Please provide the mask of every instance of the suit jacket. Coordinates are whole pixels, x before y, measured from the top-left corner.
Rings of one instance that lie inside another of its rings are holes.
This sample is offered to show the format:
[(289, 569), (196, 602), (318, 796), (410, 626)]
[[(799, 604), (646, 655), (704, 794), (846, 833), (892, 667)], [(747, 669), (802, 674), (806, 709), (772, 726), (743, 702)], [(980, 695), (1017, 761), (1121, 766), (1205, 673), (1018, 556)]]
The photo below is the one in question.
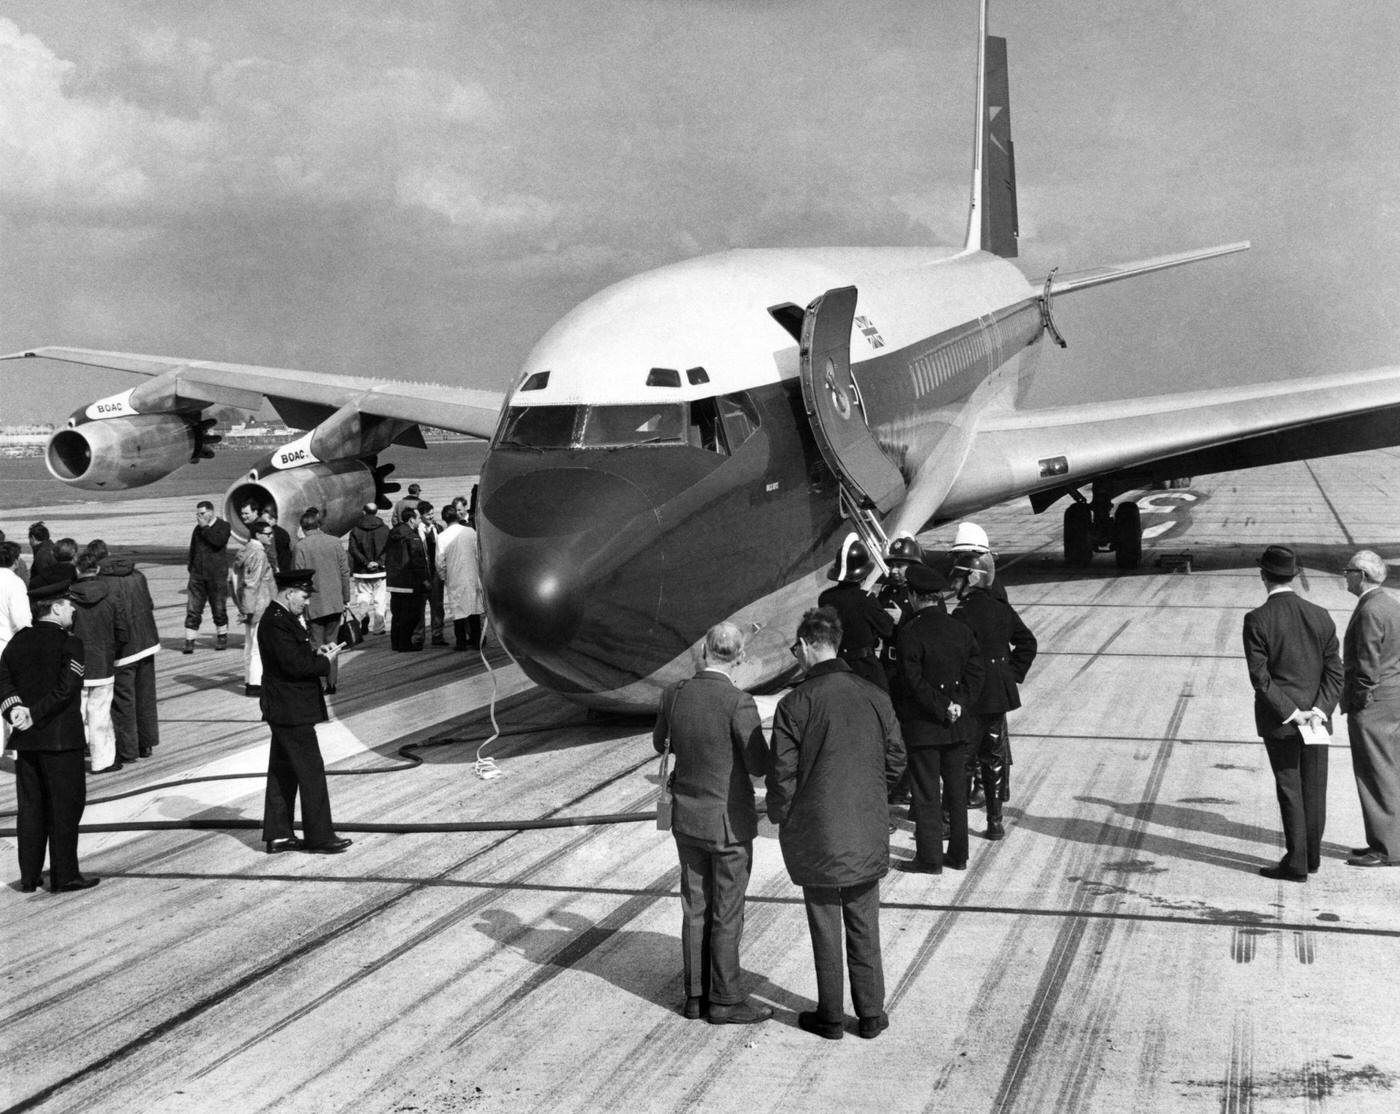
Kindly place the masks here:
[(86, 744), (81, 708), (85, 652), (80, 640), (54, 623), (42, 620), (35, 625), (19, 630), (0, 655), (0, 712), (8, 721), (12, 709), (21, 706), (28, 708), (34, 725), (28, 731), (12, 730), (7, 746), (16, 750), (55, 752), (82, 750)]
[(661, 754), (669, 732), (674, 766), (673, 785), (674, 801), (672, 830), (676, 836), (711, 846), (723, 846), (752, 841), (758, 828), (751, 777), (765, 777), (769, 770), (769, 755), (755, 702), (749, 694), (737, 688), (725, 673), (701, 668), (693, 677), (670, 686), (663, 695), (653, 733), (654, 748)]
[(985, 672), (980, 649), (971, 628), (951, 617), (940, 603), (922, 609), (901, 623), (894, 636), (900, 698), (896, 705), (906, 746), (911, 749), (929, 746), (944, 746), (963, 741), (970, 719), (965, 715), (955, 723), (950, 716), (949, 704), (958, 703), (964, 713), (971, 713), (983, 687)]
[(274, 724), (294, 726), (323, 722), (329, 717), (318, 678), (329, 676), (331, 661), (311, 648), (308, 630), (276, 599), (267, 606), (258, 629), (257, 644), (263, 666), (262, 692), (260, 702), (264, 720)]
[(1379, 689), (1394, 689), (1400, 685), (1400, 602), (1383, 588), (1375, 588), (1359, 598), (1345, 634), (1345, 667), (1342, 694), (1342, 710), (1348, 713), (1364, 709)]
[(321, 619), (342, 614), (352, 594), (352, 581), (349, 562), (345, 549), (339, 540), (319, 530), (312, 530), (297, 542), (293, 554), (293, 567), (297, 569), (310, 569), (314, 571), (316, 592), (311, 596), (306, 614), (309, 619)]
[(1342, 689), (1342, 669), (1334, 621), (1326, 610), (1288, 590), (1271, 593), (1265, 603), (1244, 616), (1243, 638), (1246, 663), (1255, 694), (1254, 705), (1256, 728), (1262, 738), (1296, 738), (1296, 727), (1282, 722), (1295, 711), (1317, 708), (1330, 718)]

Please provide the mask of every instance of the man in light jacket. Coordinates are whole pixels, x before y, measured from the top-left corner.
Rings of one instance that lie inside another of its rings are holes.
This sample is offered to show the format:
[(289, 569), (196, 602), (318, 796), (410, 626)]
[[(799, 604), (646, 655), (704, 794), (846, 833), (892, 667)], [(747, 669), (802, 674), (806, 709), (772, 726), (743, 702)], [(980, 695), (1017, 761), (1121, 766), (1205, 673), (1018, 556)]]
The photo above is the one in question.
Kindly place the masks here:
[(255, 520), (249, 523), (249, 540), (234, 560), (235, 601), (245, 629), (244, 649), (245, 697), (261, 696), (262, 662), (257, 640), (258, 629), (265, 610), (276, 594), (273, 564), (275, 557), (275, 538), (270, 522)]
[[(312, 507), (301, 513), (300, 524), (303, 535), (293, 548), (293, 568), (313, 571), (317, 590), (311, 599), (305, 614), (313, 651), (336, 642), (336, 635), (352, 592), (352, 580), (346, 550), (339, 540), (321, 532), (322, 515), (319, 508)], [(338, 659), (333, 658), (325, 690), (329, 694), (336, 692)]]
[(442, 517), (446, 525), (437, 538), (437, 567), (443, 586), (445, 614), (452, 621), (454, 636), (454, 651), (481, 650), (481, 615), (484, 609), (478, 564), (477, 536), (474, 529), (460, 520), (456, 504), (443, 508)]

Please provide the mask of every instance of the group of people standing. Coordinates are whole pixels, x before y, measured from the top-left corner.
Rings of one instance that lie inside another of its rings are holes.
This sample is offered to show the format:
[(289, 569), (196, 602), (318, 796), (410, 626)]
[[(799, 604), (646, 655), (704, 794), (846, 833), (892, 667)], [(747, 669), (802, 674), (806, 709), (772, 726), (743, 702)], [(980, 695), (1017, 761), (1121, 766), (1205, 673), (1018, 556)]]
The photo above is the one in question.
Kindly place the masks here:
[(967, 756), (975, 750), (989, 807), (988, 838), (1000, 838), (1010, 756), (1004, 715), (1019, 704), (1017, 688), (1036, 656), (1036, 639), (995, 586), (995, 564), (984, 531), (964, 523), (945, 573), (927, 563), (914, 538), (895, 538), (884, 556), (890, 575), (878, 586), (889, 611), (863, 587), (876, 571), (868, 550), (854, 535), (845, 541), (828, 577), (837, 582), (800, 621), (791, 650), (802, 676), (776, 707), (770, 740), (765, 740), (754, 699), (734, 685), (731, 674), (744, 658), (743, 637), (735, 625), (721, 622), (706, 634), (696, 675), (666, 689), (652, 734), (657, 752), (674, 756), (672, 829), (681, 866), (684, 1015), (716, 1024), (753, 1023), (772, 1017), (772, 1009), (747, 999), (740, 981), (739, 949), (757, 822), (751, 778), (765, 778), (767, 815), (776, 826), (788, 876), (803, 892), (816, 970), (817, 1007), (798, 1014), (799, 1027), (829, 1040), (845, 1033), (843, 974), (849, 978), (859, 1037), (874, 1039), (888, 1027), (879, 927), (879, 884), (890, 868), (890, 807), (908, 768), (916, 856), (902, 868), (932, 873), (967, 867)]
[(1243, 628), (1244, 654), (1254, 694), (1255, 723), (1269, 758), (1282, 819), (1285, 851), (1279, 863), (1259, 869), (1263, 877), (1301, 884), (1320, 869), (1326, 810), (1329, 748), (1334, 711), (1346, 713), (1353, 772), (1362, 815), (1364, 844), (1352, 848), (1346, 864), (1362, 868), (1400, 866), (1400, 601), (1383, 588), (1389, 566), (1375, 551), (1361, 550), (1350, 558), (1342, 574), (1348, 591), (1358, 598), (1340, 648), (1334, 623), (1326, 609), (1299, 596), (1292, 586), (1301, 569), (1294, 549), (1272, 544), (1257, 560), (1266, 593), (1266, 602), (1246, 615)]

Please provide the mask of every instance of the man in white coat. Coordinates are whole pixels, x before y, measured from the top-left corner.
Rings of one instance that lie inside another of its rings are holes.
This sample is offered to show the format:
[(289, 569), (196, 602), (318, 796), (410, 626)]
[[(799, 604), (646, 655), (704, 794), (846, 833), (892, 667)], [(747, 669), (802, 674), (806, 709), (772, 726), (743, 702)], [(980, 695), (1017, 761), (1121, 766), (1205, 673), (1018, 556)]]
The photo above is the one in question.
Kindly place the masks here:
[(455, 652), (481, 648), (481, 615), (484, 609), (478, 566), (476, 531), (470, 526), (460, 521), (458, 512), (454, 506), (444, 508), (441, 513), (446, 526), (437, 538), (436, 561), (438, 573), (443, 582), (444, 609), (453, 626)]

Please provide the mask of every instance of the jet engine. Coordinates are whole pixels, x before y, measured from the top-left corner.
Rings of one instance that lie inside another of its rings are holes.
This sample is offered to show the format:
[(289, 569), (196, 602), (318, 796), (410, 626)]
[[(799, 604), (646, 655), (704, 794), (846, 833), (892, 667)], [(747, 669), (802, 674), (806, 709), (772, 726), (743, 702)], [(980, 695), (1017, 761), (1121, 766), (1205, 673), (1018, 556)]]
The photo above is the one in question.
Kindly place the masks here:
[(155, 413), (89, 421), (60, 430), (51, 435), (45, 451), (46, 466), (53, 476), (64, 483), (87, 490), (118, 491), (153, 483), (200, 456), (213, 455), (205, 450), (206, 444), (219, 438), (209, 436), (206, 429), (214, 423), (194, 415)]
[(269, 469), (265, 460), (231, 486), (225, 497), (225, 518), (239, 534), (247, 534), (238, 510), (250, 502), (262, 509), (271, 506), (281, 525), (294, 535), (301, 514), (309, 507), (318, 507), (323, 514), (322, 531), (338, 536), (348, 532), (362, 516), (365, 504), (380, 502), (383, 475), (393, 468), (392, 464), (375, 468), (369, 460), (349, 459), (317, 463), (286, 470)]

